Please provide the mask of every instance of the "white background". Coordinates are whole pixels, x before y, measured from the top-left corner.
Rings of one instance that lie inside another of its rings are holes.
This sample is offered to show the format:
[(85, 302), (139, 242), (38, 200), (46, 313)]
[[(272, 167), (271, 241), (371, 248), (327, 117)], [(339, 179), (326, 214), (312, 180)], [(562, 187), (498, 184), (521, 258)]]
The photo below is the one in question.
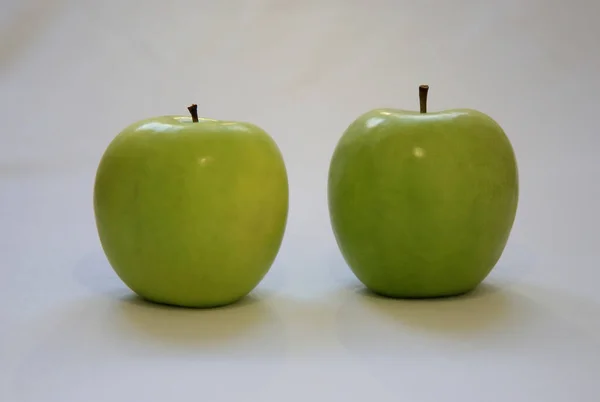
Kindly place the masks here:
[[(442, 401), (600, 401), (599, 185), (600, 3), (595, 0), (420, 1), (382, 0), (240, 1), (0, 0), (0, 402), (140, 401)], [(92, 186), (97, 163), (109, 141), (127, 124), (154, 115), (186, 113), (186, 106), (195, 101), (204, 117), (252, 121), (272, 134), (285, 156), (291, 185), (289, 222), (281, 251), (269, 274), (249, 299), (228, 308), (206, 311), (172, 309), (142, 303), (118, 280), (104, 257), (96, 233), (92, 207)], [(347, 125), (360, 114), (375, 107), (418, 108), (417, 85), (430, 84), (430, 111), (466, 106), (488, 113), (506, 129), (519, 160), (521, 196), (516, 223), (502, 260), (477, 292), (459, 299), (409, 302), (376, 298), (364, 292), (343, 261), (332, 235), (326, 204), (327, 169), (334, 146)]]

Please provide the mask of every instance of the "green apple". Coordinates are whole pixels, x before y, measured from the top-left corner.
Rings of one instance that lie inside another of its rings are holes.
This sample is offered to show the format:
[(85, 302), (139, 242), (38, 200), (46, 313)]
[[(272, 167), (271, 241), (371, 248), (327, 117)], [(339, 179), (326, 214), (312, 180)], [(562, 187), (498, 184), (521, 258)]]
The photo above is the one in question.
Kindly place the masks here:
[(518, 201), (518, 169), (513, 147), (502, 128), (486, 114), (470, 109), (457, 109), (431, 113), (426, 112), (427, 86), (420, 86), (421, 112), (393, 109), (375, 109), (360, 116), (348, 127), (339, 141), (331, 160), (328, 179), (328, 200), (331, 222), (337, 243), (345, 260), (358, 279), (372, 291), (385, 296), (403, 298), (421, 298), (459, 295), (477, 287), (493, 269), (504, 250), (515, 219)]
[(197, 116), (196, 105), (189, 107), (192, 116), (163, 116), (139, 121), (127, 127), (112, 140), (102, 157), (96, 175), (94, 190), (94, 210), (100, 241), (109, 262), (122, 281), (133, 291), (143, 298), (158, 303), (190, 307), (213, 307), (232, 303), (244, 297), (256, 287), (267, 273), (278, 254), (286, 226), (288, 210), (288, 181), (286, 168), (278, 146), (267, 133), (255, 125), (243, 122), (220, 121)]

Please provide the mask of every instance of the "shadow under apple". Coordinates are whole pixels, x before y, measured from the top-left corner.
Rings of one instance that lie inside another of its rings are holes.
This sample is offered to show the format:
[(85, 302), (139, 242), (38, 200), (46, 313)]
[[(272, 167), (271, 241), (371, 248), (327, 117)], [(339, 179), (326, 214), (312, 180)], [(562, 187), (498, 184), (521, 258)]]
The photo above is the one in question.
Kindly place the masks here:
[[(369, 290), (359, 282), (340, 258), (332, 259), (336, 279), (346, 285), (345, 301), (338, 315), (338, 321), (342, 327), (348, 327), (348, 331), (341, 331), (352, 333), (353, 322), (361, 319), (376, 326), (382, 323), (404, 333), (417, 334), (421, 336), (459, 340), (465, 340), (478, 337), (485, 333), (493, 331), (521, 317), (519, 298), (510, 290), (521, 283), (531, 271), (533, 261), (531, 252), (517, 243), (499, 260), (498, 265), (484, 281), (471, 291), (457, 296), (416, 299), (396, 299), (379, 295)], [(366, 330), (355, 328), (360, 332)]]
[(483, 331), (492, 326), (496, 326), (510, 315), (512, 307), (510, 301), (499, 286), (483, 283), (471, 292), (458, 296), (422, 299), (395, 299), (378, 295), (365, 288), (355, 290), (356, 299), (354, 307), (350, 303), (349, 307), (364, 310), (365, 313), (383, 316), (385, 320), (391, 320), (409, 329), (454, 337), (467, 337), (476, 332)]
[[(146, 301), (133, 294), (122, 297), (115, 306), (115, 320), (124, 330), (138, 338), (172, 347), (201, 350), (207, 353), (223, 355), (240, 354), (260, 354), (266, 357), (282, 348), (281, 323), (266, 301), (266, 297), (256, 292), (230, 305), (207, 309), (197, 309), (169, 306)], [(253, 348), (246, 348), (250, 343), (254, 343)], [(246, 347), (239, 347), (238, 343)]]
[[(200, 386), (204, 395), (223, 393), (222, 378), (228, 378), (235, 384), (232, 393), (253, 394), (261, 389), (277, 371), (285, 356), (286, 342), (283, 323), (272, 308), (257, 295), (233, 305), (211, 310), (184, 309), (152, 304), (130, 295), (108, 299), (104, 294), (91, 297), (78, 299), (23, 322), (12, 330), (10, 337), (15, 345), (6, 363), (11, 365), (13, 392), (19, 401), (85, 400), (91, 390), (101, 390), (103, 400), (122, 400), (123, 395), (138, 395), (141, 389), (149, 395), (169, 399), (169, 393), (176, 389), (188, 395), (196, 394)], [(260, 370), (249, 369), (260, 361)]]
[[(269, 326), (276, 320), (273, 310), (267, 305), (269, 293), (257, 289), (233, 304), (207, 309), (195, 309), (154, 303), (141, 298), (128, 288), (119, 278), (101, 252), (96, 252), (88, 255), (74, 268), (73, 279), (94, 295), (105, 298), (108, 305), (112, 306), (111, 324), (130, 336), (141, 337), (149, 341), (181, 347), (199, 347), (215, 352), (218, 344), (226, 344), (233, 338), (244, 338), (249, 331), (260, 331), (264, 325)], [(230, 351), (229, 346), (224, 346), (225, 350)]]
[[(568, 393), (575, 401), (597, 389), (596, 382), (587, 373), (597, 372), (600, 367), (600, 341), (597, 336), (600, 326), (600, 305), (595, 301), (554, 288), (546, 288), (533, 284), (520, 282), (510, 286), (487, 280), (473, 292), (455, 298), (414, 300), (397, 300), (376, 296), (360, 287), (346, 290), (344, 303), (339, 308), (336, 321), (337, 336), (340, 343), (365, 371), (379, 380), (383, 387), (393, 390), (403, 389), (407, 394), (418, 394), (427, 399), (436, 400), (457, 392), (464, 392), (464, 382), (477, 379), (474, 395), (495, 395), (500, 399), (509, 399), (514, 396), (515, 386), (530, 389), (551, 389), (552, 394), (561, 395)], [(423, 378), (427, 378), (432, 387), (423, 387)], [(498, 378), (506, 379), (499, 384)]]
[(371, 357), (380, 356), (386, 358), (393, 357), (404, 358), (410, 355), (422, 357), (434, 352), (436, 348), (459, 350), (464, 347), (470, 348), (474, 341), (496, 331), (509, 323), (519, 319), (518, 307), (505, 291), (496, 285), (484, 283), (473, 291), (460, 296), (430, 299), (396, 299), (379, 296), (360, 286), (355, 286), (346, 290), (343, 303), (337, 314), (337, 331), (341, 344), (353, 354)]

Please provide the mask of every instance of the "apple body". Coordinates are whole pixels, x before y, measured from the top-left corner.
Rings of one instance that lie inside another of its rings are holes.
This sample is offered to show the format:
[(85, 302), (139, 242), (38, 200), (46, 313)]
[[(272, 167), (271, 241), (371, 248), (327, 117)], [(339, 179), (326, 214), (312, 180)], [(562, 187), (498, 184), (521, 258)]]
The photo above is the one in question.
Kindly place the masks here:
[(288, 178), (283, 158), (274, 140), (263, 130), (253, 124), (202, 119), (194, 123), (190, 117), (176, 116), (163, 116), (135, 122), (118, 134), (108, 146), (99, 164), (94, 185), (94, 210), (100, 241), (109, 262), (122, 281), (139, 296), (153, 302), (189, 307), (213, 307), (233, 303), (251, 292), (268, 272), (278, 253), (286, 226), (288, 210)]
[(337, 243), (346, 262), (360, 281), (372, 291), (385, 296), (403, 298), (422, 298), (460, 295), (477, 287), (493, 269), (504, 250), (515, 219), (519, 193), (517, 164), (512, 145), (501, 127), (486, 114), (471, 109), (459, 109), (430, 113), (423, 113), (393, 109), (376, 109), (362, 115), (349, 126), (338, 143), (331, 160), (328, 179), (328, 200), (331, 222)]

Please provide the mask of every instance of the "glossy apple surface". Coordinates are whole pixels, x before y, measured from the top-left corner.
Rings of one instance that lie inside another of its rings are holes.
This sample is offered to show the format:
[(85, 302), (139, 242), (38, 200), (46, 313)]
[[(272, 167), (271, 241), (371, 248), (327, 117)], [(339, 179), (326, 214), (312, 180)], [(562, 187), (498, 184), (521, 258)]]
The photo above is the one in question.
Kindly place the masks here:
[(374, 292), (391, 297), (416, 298), (450, 296), (468, 292), (481, 283), (494, 267), (503, 252), (515, 218), (518, 200), (518, 170), (513, 148), (503, 130), (492, 118), (476, 110), (462, 109), (425, 113), (390, 109), (377, 109), (364, 114), (352, 123), (339, 141), (331, 160), (328, 182), (328, 198), (331, 222), (338, 245), (347, 263), (359, 280)]
[(269, 270), (276, 257), (285, 231), (288, 209), (288, 180), (283, 158), (274, 140), (263, 130), (253, 124), (202, 119), (194, 123), (190, 117), (164, 116), (140, 121), (124, 129), (108, 146), (98, 167), (94, 190), (94, 208), (99, 237), (108, 260), (122, 281), (141, 297), (154, 302), (191, 307), (211, 307), (232, 303), (243, 297), (256, 287)]

